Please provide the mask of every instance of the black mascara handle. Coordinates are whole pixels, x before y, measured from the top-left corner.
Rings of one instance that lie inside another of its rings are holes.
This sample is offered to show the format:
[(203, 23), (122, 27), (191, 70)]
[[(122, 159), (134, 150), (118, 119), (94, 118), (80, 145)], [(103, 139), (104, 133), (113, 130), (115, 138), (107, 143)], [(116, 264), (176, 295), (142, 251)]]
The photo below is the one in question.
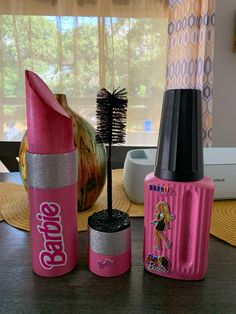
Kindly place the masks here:
[(109, 220), (112, 216), (112, 176), (111, 159), (111, 144), (110, 142), (108, 147), (107, 164), (107, 198), (108, 214), (108, 218)]

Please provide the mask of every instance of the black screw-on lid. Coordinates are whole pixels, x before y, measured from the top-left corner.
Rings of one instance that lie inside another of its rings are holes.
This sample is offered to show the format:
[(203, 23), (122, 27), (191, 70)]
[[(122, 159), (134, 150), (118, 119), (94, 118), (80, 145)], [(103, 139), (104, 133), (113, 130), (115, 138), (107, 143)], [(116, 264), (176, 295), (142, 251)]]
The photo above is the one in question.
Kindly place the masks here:
[(201, 91), (193, 89), (175, 89), (165, 91), (162, 112), (157, 153), (155, 169), (154, 173), (158, 178), (174, 181), (195, 181), (203, 178), (203, 152), (201, 136), (202, 128)]

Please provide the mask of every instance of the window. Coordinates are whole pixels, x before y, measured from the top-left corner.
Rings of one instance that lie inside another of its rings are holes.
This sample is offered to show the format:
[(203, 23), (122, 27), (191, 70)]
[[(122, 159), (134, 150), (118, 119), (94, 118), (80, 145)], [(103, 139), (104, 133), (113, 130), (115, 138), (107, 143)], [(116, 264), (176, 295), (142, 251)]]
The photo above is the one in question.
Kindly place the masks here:
[[(87, 1), (89, 5), (85, 7), (86, 1), (77, 1), (77, 5), (82, 5), (77, 12), (65, 10), (65, 15), (59, 15), (54, 6), (65, 1), (54, 1), (35, 0), (24, 2), (29, 4), (26, 11), (19, 10), (13, 14), (6, 8), (0, 8), (0, 36), (1, 40), (0, 55), (0, 140), (15, 141), (21, 140), (26, 128), (25, 105), (24, 69), (29, 69), (37, 73), (48, 85), (53, 92), (66, 94), (70, 107), (83, 116), (92, 124), (96, 126), (95, 112), (96, 108), (96, 94), (100, 87), (104, 87), (110, 90), (117, 87), (126, 88), (128, 92), (127, 145), (156, 145), (162, 99), (165, 83), (166, 57), (167, 25), (166, 6), (159, 12), (153, 13), (151, 7), (147, 11), (153, 14), (144, 13), (141, 5), (139, 9), (137, 4), (149, 3), (154, 1), (119, 1), (104, 1), (112, 3), (115, 7), (112, 14), (95, 14), (93, 5), (96, 1)], [(135, 10), (124, 11), (127, 4), (136, 4)], [(46, 3), (51, 6), (47, 12)], [(75, 1), (67, 1), (67, 2), (75, 5)], [(37, 2), (42, 5), (37, 9)], [(116, 6), (121, 9), (116, 11)]]

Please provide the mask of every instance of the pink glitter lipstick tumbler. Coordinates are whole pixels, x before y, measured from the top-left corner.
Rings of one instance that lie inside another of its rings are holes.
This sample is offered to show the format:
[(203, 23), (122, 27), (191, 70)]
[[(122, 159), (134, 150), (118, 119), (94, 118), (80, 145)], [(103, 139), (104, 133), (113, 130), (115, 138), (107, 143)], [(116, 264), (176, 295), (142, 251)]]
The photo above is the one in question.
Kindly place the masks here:
[(166, 90), (164, 97), (155, 170), (145, 178), (144, 190), (144, 267), (150, 272), (157, 275), (178, 279), (189, 280), (200, 280), (206, 275), (208, 262), (208, 247), (210, 220), (213, 199), (214, 185), (211, 179), (203, 175), (203, 153), (201, 137), (202, 126), (201, 121), (201, 91), (192, 89)]
[(28, 190), (29, 205), (30, 209), (30, 231), (33, 271), (40, 276), (49, 277), (53, 277), (62, 275), (70, 271), (76, 266), (78, 257), (77, 248), (77, 150), (75, 149), (72, 128), (72, 120), (62, 108), (44, 82), (34, 72), (26, 71), (26, 93), (27, 115), (28, 141), (28, 150), (26, 154), (26, 163)]

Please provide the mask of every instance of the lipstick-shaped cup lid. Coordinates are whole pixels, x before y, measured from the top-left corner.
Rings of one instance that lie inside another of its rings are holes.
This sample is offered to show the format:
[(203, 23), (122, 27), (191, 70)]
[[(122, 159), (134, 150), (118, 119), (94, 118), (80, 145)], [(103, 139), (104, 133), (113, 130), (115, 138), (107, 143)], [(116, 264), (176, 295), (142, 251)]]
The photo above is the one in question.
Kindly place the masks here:
[(163, 103), (162, 114), (160, 128), (156, 163), (154, 173), (158, 178), (174, 181), (194, 181), (202, 179), (203, 175), (203, 164), (202, 131), (201, 91), (194, 89), (175, 89), (165, 91)]
[(72, 121), (71, 117), (68, 115), (55, 98), (53, 94), (48, 87), (38, 75), (33, 72), (27, 70), (25, 71), (26, 91), (27, 122), (28, 142), (28, 151), (32, 153), (51, 154), (68, 153), (75, 149), (74, 144)]

